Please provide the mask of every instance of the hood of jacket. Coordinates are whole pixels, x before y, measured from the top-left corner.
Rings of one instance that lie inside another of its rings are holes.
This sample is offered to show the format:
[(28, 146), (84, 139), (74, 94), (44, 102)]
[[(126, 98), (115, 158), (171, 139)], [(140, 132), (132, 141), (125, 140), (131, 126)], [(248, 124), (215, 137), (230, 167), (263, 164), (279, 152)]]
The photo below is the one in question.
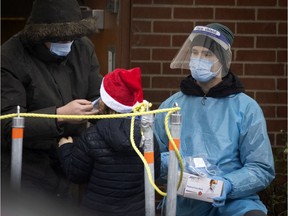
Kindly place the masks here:
[(93, 17), (88, 17), (82, 20), (81, 8), (76, 0), (35, 0), (33, 4), (31, 15), (28, 19), (26, 24), (21, 34), (23, 40), (31, 41), (37, 43), (48, 42), (71, 41), (97, 32), (97, 28), (96, 21)]
[[(133, 148), (130, 141), (130, 135), (131, 119), (129, 118), (117, 118), (113, 119), (107, 119), (99, 120), (97, 121), (95, 127), (96, 125), (98, 131), (97, 134), (99, 134), (100, 138), (104, 141), (106, 145), (110, 146), (113, 150), (118, 151), (125, 151), (130, 150)], [(140, 131), (141, 127), (141, 121), (137, 119), (135, 119), (134, 130), (134, 138), (135, 144), (138, 148), (139, 147), (141, 140), (141, 135)]]
[(187, 95), (190, 95), (202, 97), (206, 96), (209, 97), (218, 98), (227, 97), (227, 96), (245, 91), (243, 86), (238, 77), (232, 73), (230, 71), (222, 80), (220, 83), (210, 89), (207, 94), (205, 94), (194, 78), (190, 75), (183, 80), (181, 81), (180, 88), (183, 93)]

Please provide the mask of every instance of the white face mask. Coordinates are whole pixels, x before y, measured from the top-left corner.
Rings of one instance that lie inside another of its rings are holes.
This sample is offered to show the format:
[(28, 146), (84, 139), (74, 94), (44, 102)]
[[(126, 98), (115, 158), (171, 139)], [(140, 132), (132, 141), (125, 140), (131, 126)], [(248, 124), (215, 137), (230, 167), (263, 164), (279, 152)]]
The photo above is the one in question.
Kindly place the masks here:
[(198, 58), (191, 58), (190, 63), (189, 61), (189, 66), (191, 73), (192, 77), (196, 80), (200, 82), (207, 82), (216, 77), (219, 73), (222, 67), (222, 65), (216, 72), (212, 72), (211, 69), (213, 65), (219, 61), (220, 60), (213, 62), (209, 60)]
[(73, 41), (72, 42), (64, 43), (51, 43), (50, 47), (50, 51), (55, 54), (59, 56), (66, 56), (70, 53), (71, 49), (71, 48)]

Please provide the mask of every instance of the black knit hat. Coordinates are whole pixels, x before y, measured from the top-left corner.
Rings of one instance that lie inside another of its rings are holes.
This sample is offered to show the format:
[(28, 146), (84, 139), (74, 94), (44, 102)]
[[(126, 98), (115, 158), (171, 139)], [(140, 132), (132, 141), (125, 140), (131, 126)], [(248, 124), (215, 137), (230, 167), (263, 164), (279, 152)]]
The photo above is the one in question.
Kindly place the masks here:
[(48, 42), (67, 41), (71, 41), (81, 37), (89, 35), (97, 32), (96, 21), (95, 19), (91, 17), (86, 19), (82, 19), (80, 7), (76, 0), (34, 0), (33, 6), (31, 14), (21, 34), (26, 40), (34, 42)]
[(206, 26), (208, 27), (218, 31), (225, 37), (227, 41), (230, 45), (231, 47), (234, 39), (234, 35), (231, 30), (227, 27), (219, 23), (212, 23), (207, 25)]

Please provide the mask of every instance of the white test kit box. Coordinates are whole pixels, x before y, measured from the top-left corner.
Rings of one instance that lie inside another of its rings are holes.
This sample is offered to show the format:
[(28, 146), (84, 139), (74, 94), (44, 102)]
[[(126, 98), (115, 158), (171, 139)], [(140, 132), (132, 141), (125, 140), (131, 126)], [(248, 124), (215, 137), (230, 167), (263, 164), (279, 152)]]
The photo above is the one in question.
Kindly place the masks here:
[(209, 202), (213, 202), (213, 198), (219, 196), (221, 196), (223, 185), (223, 181), (219, 180), (217, 180), (205, 177), (198, 176), (184, 172), (183, 173), (183, 178), (180, 186), (177, 192), (177, 194), (187, 198), (195, 199), (204, 201)]

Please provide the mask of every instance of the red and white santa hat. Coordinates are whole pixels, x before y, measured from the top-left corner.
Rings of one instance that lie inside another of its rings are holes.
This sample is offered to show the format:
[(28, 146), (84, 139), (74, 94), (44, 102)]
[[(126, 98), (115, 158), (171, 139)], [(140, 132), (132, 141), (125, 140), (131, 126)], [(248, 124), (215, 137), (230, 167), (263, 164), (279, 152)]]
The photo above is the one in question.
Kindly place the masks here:
[(100, 89), (100, 95), (103, 102), (110, 108), (120, 113), (128, 113), (132, 111), (134, 105), (143, 102), (143, 92), (142, 87), (141, 72), (140, 68), (133, 68), (129, 70), (118, 68), (104, 76)]

